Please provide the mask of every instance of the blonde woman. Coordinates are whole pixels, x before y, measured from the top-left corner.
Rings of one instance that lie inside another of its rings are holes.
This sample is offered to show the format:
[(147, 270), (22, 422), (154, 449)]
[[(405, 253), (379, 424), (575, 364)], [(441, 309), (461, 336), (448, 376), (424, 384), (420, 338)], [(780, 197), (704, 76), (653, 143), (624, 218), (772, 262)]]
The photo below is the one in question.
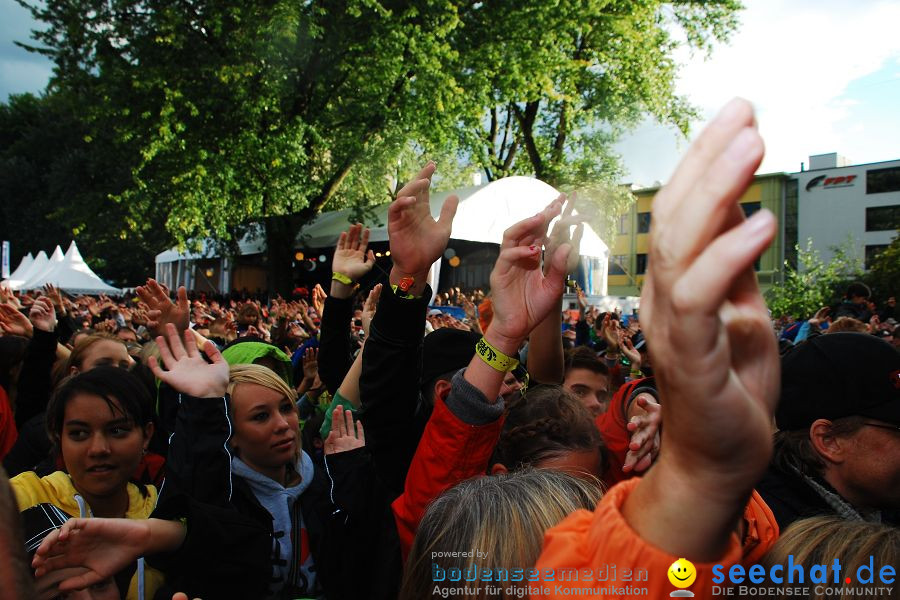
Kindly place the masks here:
[[(875, 588), (892, 588), (895, 582), (897, 565), (900, 565), (900, 530), (886, 524), (847, 520), (838, 516), (821, 516), (796, 521), (788, 528), (761, 561), (766, 573), (770, 573), (773, 565), (782, 565), (784, 574), (789, 563), (803, 566), (803, 572), (809, 574), (811, 568), (817, 565), (824, 565), (827, 571), (827, 581), (822, 584), (789, 582), (787, 577), (782, 578), (782, 583), (778, 584), (768, 577), (761, 585), (767, 593), (753, 594), (761, 598), (772, 597), (784, 597), (783, 588), (806, 588), (810, 594), (804, 597), (813, 600), (827, 600), (857, 597), (876, 593)], [(872, 576), (871, 583), (860, 583), (857, 574), (859, 568), (865, 566), (864, 576)], [(833, 569), (836, 559), (842, 569), (837, 574)], [(891, 567), (885, 570), (886, 580), (881, 579), (883, 567)]]
[[(414, 600), (433, 597), (436, 587), (455, 590), (451, 597), (504, 599), (524, 597), (527, 581), (515, 581), (514, 569), (530, 569), (539, 555), (544, 531), (557, 524), (577, 509), (594, 509), (602, 494), (599, 481), (547, 469), (526, 470), (468, 480), (450, 489), (432, 503), (423, 517), (407, 563), (400, 595), (400, 600)], [(454, 570), (459, 570), (468, 576), (455, 581)], [(499, 570), (498, 576), (507, 580), (497, 582), (493, 572)]]

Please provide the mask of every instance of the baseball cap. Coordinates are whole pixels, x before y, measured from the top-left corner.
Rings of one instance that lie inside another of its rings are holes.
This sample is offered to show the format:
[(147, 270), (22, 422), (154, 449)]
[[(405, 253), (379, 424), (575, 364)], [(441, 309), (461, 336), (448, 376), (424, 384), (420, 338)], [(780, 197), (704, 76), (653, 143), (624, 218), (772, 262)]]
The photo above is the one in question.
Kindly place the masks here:
[(806, 429), (818, 418), (833, 420), (851, 416), (862, 416), (900, 425), (900, 351), (887, 342), (869, 334), (847, 332), (821, 335), (807, 340), (788, 352), (782, 359), (781, 398), (775, 414), (777, 428), (785, 431)]
[(424, 387), (441, 375), (467, 366), (475, 352), (475, 344), (480, 340), (481, 336), (473, 332), (450, 328), (441, 328), (425, 336), (423, 342), (421, 384)]

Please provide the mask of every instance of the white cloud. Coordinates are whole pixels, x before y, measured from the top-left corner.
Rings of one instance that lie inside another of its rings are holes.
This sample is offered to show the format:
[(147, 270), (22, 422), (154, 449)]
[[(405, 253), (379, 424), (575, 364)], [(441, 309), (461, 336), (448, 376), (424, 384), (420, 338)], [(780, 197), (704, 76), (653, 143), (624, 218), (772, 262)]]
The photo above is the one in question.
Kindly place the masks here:
[[(682, 51), (678, 56), (683, 65), (677, 90), (700, 108), (707, 120), (733, 96), (743, 96), (754, 102), (762, 134), (767, 144), (767, 155), (760, 172), (796, 170), (809, 153), (836, 151), (855, 159), (854, 147), (869, 151), (873, 140), (865, 140), (864, 135), (889, 137), (889, 130), (868, 123), (867, 104), (880, 91), (897, 94), (898, 82), (888, 82), (882, 90), (862, 90), (852, 97), (844, 95), (850, 83), (888, 66), (900, 63), (900, 37), (896, 33), (896, 25), (900, 20), (900, 2), (881, 2), (833, 3), (809, 0), (785, 2), (776, 0), (748, 0), (740, 28), (729, 44), (717, 46), (708, 61)], [(620, 148), (633, 173), (648, 172), (647, 158), (633, 153), (633, 144), (627, 140)], [(675, 161), (660, 160), (658, 154), (651, 160), (667, 169), (652, 178), (666, 178)], [(870, 160), (889, 160), (897, 157), (884, 155)], [(696, 134), (702, 126), (699, 122), (692, 133)], [(892, 151), (885, 144), (883, 152)]]

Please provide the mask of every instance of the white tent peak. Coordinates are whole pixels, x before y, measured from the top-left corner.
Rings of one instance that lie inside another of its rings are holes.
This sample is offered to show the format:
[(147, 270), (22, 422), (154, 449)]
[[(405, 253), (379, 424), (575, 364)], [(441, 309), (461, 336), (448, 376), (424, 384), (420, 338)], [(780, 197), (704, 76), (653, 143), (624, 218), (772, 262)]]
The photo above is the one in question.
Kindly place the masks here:
[(35, 273), (22, 285), (17, 289), (28, 290), (39, 289), (49, 283), (68, 293), (77, 294), (97, 294), (101, 293), (116, 294), (121, 291), (104, 283), (90, 268), (83, 259), (73, 239), (64, 255), (58, 245), (53, 254), (54, 259), (46, 260), (46, 255), (41, 251), (45, 258), (45, 266)]
[(46, 270), (49, 262), (46, 252), (42, 250), (37, 254), (29, 267), (18, 278), (18, 283), (10, 285), (10, 289), (16, 290), (21, 289), (24, 284), (35, 276)]
[(12, 289), (25, 282), (23, 276), (28, 270), (34, 262), (34, 257), (29, 251), (21, 260), (17, 268), (10, 274), (9, 278), (0, 282), (0, 285)]

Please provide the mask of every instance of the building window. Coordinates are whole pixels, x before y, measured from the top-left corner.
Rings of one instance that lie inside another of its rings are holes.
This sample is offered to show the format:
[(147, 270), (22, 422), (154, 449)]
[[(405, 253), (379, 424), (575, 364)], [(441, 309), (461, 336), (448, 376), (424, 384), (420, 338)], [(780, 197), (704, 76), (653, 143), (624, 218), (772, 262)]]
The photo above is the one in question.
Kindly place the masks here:
[(891, 167), (889, 168), (870, 170), (866, 172), (866, 194), (872, 194), (883, 193), (900, 191), (900, 167)]
[(900, 229), (900, 205), (892, 205), (894, 206), (870, 207), (866, 208), (866, 231), (888, 231)]
[(624, 214), (618, 216), (617, 223), (617, 235), (626, 235), (627, 233), (628, 214)]
[(796, 270), (797, 266), (798, 220), (798, 181), (795, 179), (788, 179), (785, 185), (784, 208), (784, 258), (787, 265)]
[(637, 254), (636, 257), (637, 258), (636, 265), (636, 274), (641, 275), (645, 274), (647, 269), (647, 262), (648, 254)]
[(639, 212), (637, 215), (638, 220), (638, 224), (637, 233), (642, 234), (649, 233), (650, 229), (651, 217), (651, 212)]
[(742, 209), (746, 218), (748, 218), (760, 210), (761, 206), (761, 202), (748, 202), (746, 203), (741, 203), (740, 206)]
[(608, 275), (625, 275), (626, 273), (624, 266), (627, 260), (627, 255), (611, 255), (608, 265)]
[(886, 244), (882, 244), (878, 245), (865, 245), (865, 268), (866, 270), (870, 269), (872, 265), (878, 254), (879, 254), (889, 246)]

